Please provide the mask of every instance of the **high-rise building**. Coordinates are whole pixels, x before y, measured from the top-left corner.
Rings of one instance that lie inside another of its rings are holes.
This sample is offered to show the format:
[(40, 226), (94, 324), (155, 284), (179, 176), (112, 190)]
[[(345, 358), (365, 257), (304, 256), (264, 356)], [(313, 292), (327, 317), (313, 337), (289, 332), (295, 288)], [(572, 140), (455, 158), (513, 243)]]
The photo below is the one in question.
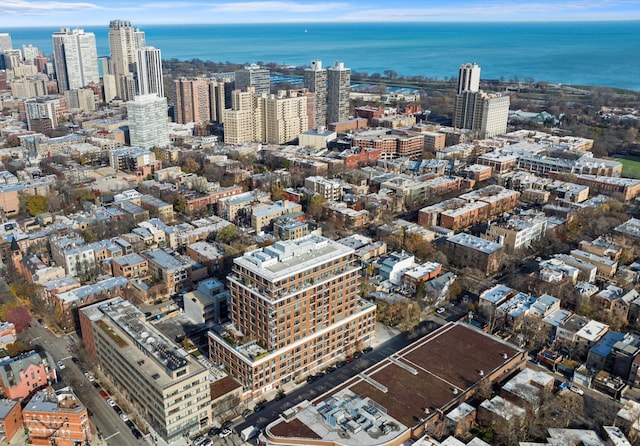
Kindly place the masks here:
[(73, 31), (68, 28), (62, 28), (60, 32), (54, 32), (53, 37), (54, 60), (59, 91), (62, 92), (83, 87), (91, 83), (99, 84), (100, 80), (95, 35), (92, 33), (86, 33), (81, 29), (74, 29)]
[(90, 358), (99, 363), (102, 371), (113, 379), (117, 388), (127, 396), (127, 400), (141, 415), (150, 427), (152, 436), (162, 440), (161, 444), (176, 444), (200, 430), (211, 422), (211, 389), (208, 378), (209, 371), (191, 356), (156, 329), (154, 325), (147, 322), (144, 314), (129, 302), (120, 296), (79, 309), (79, 319), (85, 347)]
[(191, 79), (181, 78), (174, 81), (176, 97), (176, 122), (183, 124), (194, 122), (195, 123), (205, 123), (210, 121), (210, 103), (209, 80), (202, 78)]
[(302, 91), (281, 91), (276, 95), (265, 95), (258, 100), (264, 102), (261, 108), (264, 112), (264, 127), (265, 133), (263, 141), (269, 144), (285, 144), (293, 141), (303, 132), (309, 130), (310, 126), (310, 112), (313, 125), (314, 102), (314, 95), (306, 90)]
[(135, 95), (135, 80), (133, 74), (136, 62), (136, 52), (134, 30), (129, 21), (119, 20), (111, 20), (109, 27), (109, 37), (111, 69), (109, 72), (115, 76), (118, 95), (122, 100), (128, 101), (133, 99)]
[(305, 69), (304, 76), (304, 87), (315, 94), (315, 123), (313, 128), (326, 127), (327, 117), (327, 70), (322, 68), (322, 61), (316, 60), (311, 62), (310, 68)]
[(162, 65), (161, 51), (153, 47), (141, 47), (136, 50), (137, 56), (137, 90), (139, 95), (145, 95), (155, 93), (160, 97), (164, 97), (164, 87)]
[(270, 82), (270, 70), (261, 68), (255, 64), (253, 64), (235, 72), (235, 88), (246, 91), (247, 87), (253, 87), (256, 95), (259, 96), (263, 94), (269, 94), (271, 85)]
[(230, 78), (220, 78), (218, 79), (211, 79), (209, 86), (209, 90), (210, 108), (211, 120), (221, 123), (224, 123), (224, 111), (227, 107), (226, 105), (228, 95), (230, 99), (230, 94), (233, 89), (234, 81)]
[(12, 41), (11, 37), (9, 33), (0, 33), (0, 53), (3, 53), (8, 51), (12, 49)]
[(90, 112), (95, 110), (96, 101), (94, 91), (89, 88), (80, 88), (82, 89), (69, 90), (64, 93), (65, 98), (69, 109), (79, 109)]
[(166, 147), (170, 144), (167, 109), (167, 100), (154, 94), (149, 95), (135, 96), (134, 100), (126, 103), (128, 116), (131, 146), (136, 146), (148, 149), (155, 147)]
[(22, 54), (24, 61), (32, 64), (36, 57), (37, 57), (42, 55), (38, 48), (30, 44), (28, 45), (24, 45), (23, 43), (22, 48)]
[(349, 106), (350, 78), (350, 69), (344, 67), (344, 63), (340, 62), (335, 62), (334, 66), (327, 70), (328, 85), (327, 104), (327, 123), (332, 123), (344, 121), (349, 118)]
[(234, 144), (242, 144), (250, 142), (261, 141), (263, 134), (263, 123), (261, 119), (262, 113), (259, 107), (261, 103), (255, 95), (254, 87), (248, 87), (246, 92), (238, 89), (232, 92), (232, 104), (231, 109), (225, 109), (223, 113), (225, 126), (224, 129), (224, 139), (225, 143)]
[[(234, 259), (232, 271), (228, 277), (230, 293), (230, 315), (232, 326), (227, 332), (209, 331), (209, 343), (211, 358), (214, 362), (222, 365), (243, 384), (244, 388), (256, 396), (275, 388), (284, 383), (296, 380), (344, 354), (363, 348), (375, 335), (376, 306), (360, 298), (358, 288), (360, 268), (356, 261), (354, 249), (317, 235), (310, 235), (296, 239), (277, 242), (271, 246), (256, 250)], [(235, 344), (228, 342), (229, 336), (238, 340)]]
[(25, 101), (25, 110), (26, 118), (29, 129), (32, 129), (32, 120), (43, 119), (49, 120), (51, 129), (57, 128), (60, 117), (68, 111), (67, 102), (65, 98), (58, 98), (44, 97), (42, 98), (36, 98)]
[(489, 94), (479, 89), (479, 83), (480, 67), (475, 64), (465, 64), (460, 67), (458, 85), (458, 92), (455, 98), (454, 106), (453, 127), (461, 129), (468, 129), (476, 132), (479, 138), (489, 138), (506, 132), (510, 100), (509, 96), (498, 94)]
[(480, 68), (477, 64), (473, 63), (467, 63), (462, 65), (459, 70), (459, 76), (458, 83), (457, 94), (460, 94), (465, 91), (475, 92), (479, 91), (480, 72)]

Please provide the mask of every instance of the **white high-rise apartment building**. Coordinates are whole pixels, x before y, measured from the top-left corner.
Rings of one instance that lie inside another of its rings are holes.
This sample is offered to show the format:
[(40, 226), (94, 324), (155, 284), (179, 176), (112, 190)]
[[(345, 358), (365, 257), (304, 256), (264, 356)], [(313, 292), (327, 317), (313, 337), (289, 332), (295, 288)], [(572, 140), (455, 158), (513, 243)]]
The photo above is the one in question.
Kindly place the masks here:
[(315, 94), (315, 128), (320, 128), (326, 126), (327, 118), (327, 70), (322, 68), (322, 61), (319, 60), (311, 61), (310, 68), (305, 69), (304, 76), (304, 87)]
[(12, 41), (11, 37), (9, 33), (0, 33), (0, 53), (3, 53), (8, 51), (12, 49)]
[(157, 96), (157, 94), (148, 94), (150, 95), (136, 96), (134, 100), (127, 102), (127, 109), (129, 125), (131, 146), (135, 146), (150, 149), (154, 147), (165, 147), (170, 144), (167, 108), (167, 102), (166, 98)]
[(30, 63), (32, 63), (34, 59), (40, 55), (38, 48), (30, 44), (28, 45), (24, 45), (23, 43), (22, 48), (22, 55), (24, 60)]
[(474, 63), (468, 63), (461, 65), (459, 70), (459, 74), (457, 94), (461, 94), (462, 92), (467, 91), (475, 92), (479, 91), (480, 71), (480, 67)]
[(59, 91), (63, 92), (80, 88), (92, 83), (99, 84), (100, 80), (95, 35), (92, 33), (86, 33), (81, 29), (74, 29), (73, 31), (68, 28), (62, 28), (60, 32), (53, 33), (53, 39), (54, 59)]
[(489, 138), (506, 132), (510, 101), (509, 97), (501, 94), (489, 94), (479, 89), (480, 66), (474, 64), (463, 64), (459, 69), (458, 92), (455, 98), (453, 124), (455, 128), (473, 130), (479, 138)]
[(235, 72), (235, 87), (238, 89), (245, 90), (249, 87), (253, 87), (256, 95), (259, 96), (262, 94), (269, 94), (271, 85), (270, 80), (270, 70), (261, 68), (255, 64), (253, 64)]
[(111, 54), (110, 60), (111, 64), (111, 72), (115, 77), (118, 96), (125, 101), (133, 100), (135, 93), (135, 80), (133, 74), (136, 63), (136, 39), (134, 33), (134, 29), (129, 21), (119, 20), (112, 20), (109, 26), (109, 42)]
[(165, 97), (164, 90), (161, 51), (153, 47), (143, 47), (136, 50), (137, 56), (137, 83), (139, 95), (145, 95), (154, 93), (161, 97)]
[(350, 81), (350, 69), (345, 67), (343, 62), (335, 62), (334, 66), (327, 70), (328, 85), (327, 106), (327, 123), (333, 123), (347, 120), (349, 117), (349, 103)]

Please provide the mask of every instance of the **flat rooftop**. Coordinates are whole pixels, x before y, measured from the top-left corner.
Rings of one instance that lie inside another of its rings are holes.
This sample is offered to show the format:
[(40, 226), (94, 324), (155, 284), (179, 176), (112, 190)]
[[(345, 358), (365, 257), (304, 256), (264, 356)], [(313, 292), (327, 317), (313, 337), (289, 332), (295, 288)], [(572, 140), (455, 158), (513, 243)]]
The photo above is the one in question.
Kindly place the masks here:
[(448, 242), (454, 243), (463, 246), (488, 254), (504, 249), (504, 246), (498, 243), (493, 242), (468, 234), (464, 233), (460, 233), (447, 239)]
[[(525, 352), (499, 339), (462, 323), (449, 323), (420, 339), (311, 402), (318, 412), (334, 397), (342, 395), (347, 391), (370, 401), (401, 429), (405, 426), (411, 428), (420, 424), (431, 416), (437, 416), (438, 411), (448, 412), (470, 397), (472, 392), (482, 380), (487, 380), (494, 371), (505, 369), (516, 370), (522, 368), (525, 362)], [(267, 428), (268, 433), (283, 437), (325, 438), (323, 434), (329, 425), (323, 420), (310, 421), (304, 418), (295, 417), (288, 423), (284, 418), (276, 421)], [(339, 442), (346, 445), (374, 445), (382, 442), (382, 438), (375, 442), (370, 436), (367, 443), (341, 438)], [(299, 405), (292, 407), (293, 411), (303, 410)], [(441, 361), (445, 356), (448, 361)]]

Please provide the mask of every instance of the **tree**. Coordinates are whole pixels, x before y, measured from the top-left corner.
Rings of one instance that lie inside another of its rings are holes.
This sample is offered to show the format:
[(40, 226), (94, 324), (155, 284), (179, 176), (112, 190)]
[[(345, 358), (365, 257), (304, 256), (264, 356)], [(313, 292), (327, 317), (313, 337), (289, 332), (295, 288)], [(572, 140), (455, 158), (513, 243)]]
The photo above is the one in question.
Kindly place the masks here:
[(310, 198), (308, 202), (307, 209), (307, 213), (316, 220), (322, 217), (324, 211), (324, 207), (326, 203), (326, 199), (321, 194), (316, 194)]
[(186, 200), (184, 196), (182, 195), (178, 195), (180, 196), (177, 196), (173, 203), (174, 210), (179, 213), (183, 214), (186, 210)]
[(15, 327), (17, 332), (20, 333), (28, 328), (31, 322), (32, 318), (30, 313), (28, 309), (22, 306), (9, 309), (6, 314), (7, 321), (13, 323)]
[(48, 211), (48, 198), (44, 196), (36, 195), (30, 195), (25, 198), (25, 206), (28, 213), (32, 216), (36, 216)]
[(14, 357), (24, 352), (31, 350), (31, 346), (21, 341), (17, 341), (11, 344), (10, 344), (6, 347), (7, 353), (8, 353), (10, 357)]
[(425, 281), (421, 280), (417, 283), (416, 290), (416, 296), (418, 299), (422, 299), (426, 296), (427, 292)]
[(190, 157), (186, 157), (183, 161), (181, 166), (182, 170), (186, 173), (197, 173), (199, 172), (201, 168), (200, 163), (197, 162), (194, 158)]
[(229, 244), (232, 241), (237, 238), (238, 234), (237, 229), (235, 225), (228, 225), (223, 228), (217, 233), (215, 241), (221, 243)]
[(273, 201), (282, 200), (283, 198), (284, 187), (280, 184), (275, 184), (271, 186), (270, 190), (271, 198)]

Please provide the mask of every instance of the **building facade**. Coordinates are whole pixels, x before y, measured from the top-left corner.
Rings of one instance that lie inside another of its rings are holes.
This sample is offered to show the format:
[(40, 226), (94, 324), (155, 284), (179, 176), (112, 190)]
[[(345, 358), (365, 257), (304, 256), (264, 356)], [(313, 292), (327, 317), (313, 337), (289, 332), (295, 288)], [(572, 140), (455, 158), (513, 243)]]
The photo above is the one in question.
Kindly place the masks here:
[(123, 298), (118, 297), (80, 310), (80, 324), (83, 338), (88, 354), (97, 361), (103, 372), (111, 376), (118, 389), (127, 395), (129, 400), (149, 424), (153, 434), (157, 435), (168, 443), (178, 441), (200, 430), (211, 421), (211, 397), (207, 369), (169, 340), (145, 320), (144, 314)]
[(136, 96), (134, 100), (127, 102), (127, 109), (129, 121), (130, 137), (131, 145), (149, 149), (155, 147), (162, 147), (170, 145), (167, 109), (167, 99), (154, 94), (140, 96)]
[(248, 87), (253, 87), (255, 95), (269, 94), (271, 89), (270, 76), (270, 71), (267, 69), (263, 69), (258, 66), (253, 64), (235, 72), (235, 87), (240, 90), (247, 91)]
[(327, 118), (327, 70), (322, 67), (322, 61), (318, 60), (313, 60), (310, 65), (310, 68), (305, 69), (304, 76), (304, 87), (315, 94), (315, 124), (314, 129), (324, 128), (326, 126)]
[(136, 50), (137, 91), (139, 95), (157, 94), (160, 97), (165, 97), (164, 88), (164, 84), (161, 53), (160, 49), (145, 46)]
[(346, 68), (342, 62), (336, 62), (333, 67), (327, 70), (328, 87), (327, 96), (327, 123), (332, 123), (346, 121), (349, 117), (349, 110), (350, 74), (351, 72), (349, 68)]
[(77, 89), (85, 86), (90, 83), (99, 84), (100, 80), (95, 35), (92, 33), (86, 33), (81, 29), (74, 29), (73, 31), (68, 28), (62, 28), (60, 32), (53, 33), (54, 60), (59, 91), (62, 92)]
[(246, 391), (256, 396), (276, 388), (281, 384), (295, 379), (336, 358), (339, 354), (352, 352), (372, 340), (375, 333), (375, 305), (358, 298), (358, 279), (359, 271), (353, 249), (319, 236), (310, 235), (298, 239), (278, 242), (271, 246), (253, 251), (235, 259), (232, 273), (228, 276), (230, 291), (230, 317), (232, 324), (226, 327), (225, 332), (209, 332), (210, 355), (214, 362), (224, 365), (243, 385)]

